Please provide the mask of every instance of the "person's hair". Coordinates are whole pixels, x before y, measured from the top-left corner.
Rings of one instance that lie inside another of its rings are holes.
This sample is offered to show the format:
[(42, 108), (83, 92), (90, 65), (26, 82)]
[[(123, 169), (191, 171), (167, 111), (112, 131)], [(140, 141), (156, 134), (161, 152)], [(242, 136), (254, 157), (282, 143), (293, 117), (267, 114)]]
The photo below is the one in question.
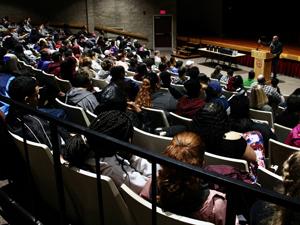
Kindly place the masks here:
[[(100, 133), (107, 135), (126, 142), (129, 142), (133, 135), (133, 127), (132, 123), (130, 119), (126, 114), (127, 113), (117, 110), (106, 111), (100, 112), (96, 119), (90, 124), (89, 128)], [(99, 142), (93, 137), (87, 136), (88, 142), (91, 148), (91, 149), (98, 150), (102, 147), (99, 147)], [(104, 147), (101, 151), (101, 155), (102, 157), (115, 155), (118, 152), (113, 148), (106, 148)]]
[(125, 70), (123, 66), (115, 66), (111, 68), (110, 71), (111, 77), (111, 81), (122, 80), (125, 78)]
[(186, 90), (188, 97), (192, 98), (196, 98), (199, 97), (201, 88), (201, 85), (199, 81), (198, 83), (198, 81), (194, 79), (189, 79), (191, 80), (187, 80), (184, 84), (184, 87)]
[(89, 88), (91, 86), (91, 82), (90, 75), (88, 71), (83, 69), (79, 69), (76, 73), (72, 81), (72, 85), (75, 87), (80, 87)]
[(249, 118), (249, 110), (250, 106), (249, 99), (247, 96), (241, 95), (237, 95), (232, 98), (229, 103), (230, 105), (230, 117), (237, 119), (242, 118)]
[(227, 72), (228, 77), (229, 76), (233, 76), (234, 72), (232, 69), (229, 69)]
[(265, 105), (268, 104), (268, 98), (267, 96), (261, 87), (255, 86), (251, 89), (250, 96), (250, 106), (251, 108), (260, 109)]
[(186, 74), (186, 69), (187, 68), (183, 67), (178, 70), (178, 74), (179, 78), (184, 77)]
[(235, 77), (234, 75), (234, 79), (233, 86), (235, 90), (239, 88), (243, 88), (243, 79), (240, 75), (236, 75)]
[(252, 70), (251, 69), (248, 73), (248, 79), (252, 79), (251, 80), (255, 78), (255, 72)]
[(221, 104), (213, 102), (209, 102), (204, 105), (204, 107), (200, 108), (196, 113), (193, 119), (192, 124), (192, 130), (200, 135), (206, 143), (207, 149), (212, 150), (218, 149), (225, 133), (229, 131), (228, 117), (226, 112)]
[(138, 106), (142, 107), (152, 107), (151, 91), (150, 88), (150, 82), (149, 80), (145, 78), (143, 81), (138, 93), (136, 97), (135, 102)]
[(212, 72), (211, 77), (213, 77), (219, 75), (222, 69), (223, 68), (219, 65), (218, 65), (214, 68), (216, 69)]
[(159, 74), (159, 75), (162, 85), (162, 87), (169, 87), (171, 83), (171, 74), (169, 72), (165, 71), (164, 71)]
[[(294, 90), (293, 93), (290, 94), (287, 99), (287, 109), (289, 112), (296, 113), (300, 112), (300, 88), (298, 88)], [(299, 116), (300, 118), (300, 115)]]
[(138, 74), (145, 75), (147, 74), (147, 67), (145, 63), (142, 63), (138, 64), (136, 69)]
[(88, 154), (90, 151), (89, 146), (84, 139), (86, 138), (79, 134), (77, 134), (73, 136), (66, 142), (66, 145), (62, 153), (63, 158), (69, 162), (70, 164), (70, 166), (75, 166), (81, 168), (85, 167), (84, 166), (84, 163), (88, 156)]
[(108, 71), (112, 68), (113, 64), (113, 62), (112, 61), (108, 59), (104, 59), (101, 63), (101, 66), (104, 71)]
[(91, 58), (87, 56), (84, 56), (80, 58), (79, 65), (81, 67), (91, 67), (92, 63), (92, 59)]
[(175, 62), (177, 63), (176, 64), (175, 67), (179, 69), (183, 66), (183, 61), (179, 60)]
[[(293, 154), (284, 162), (283, 167), (283, 194), (293, 198), (297, 197), (298, 199), (300, 196), (300, 152), (297, 152)], [(298, 224), (299, 220), (300, 214), (299, 212), (295, 212), (289, 209), (278, 207), (272, 219), (270, 224), (282, 225), (291, 224)]]
[(159, 71), (162, 72), (166, 70), (167, 68), (167, 64), (165, 63), (160, 63), (158, 67)]
[[(207, 190), (200, 178), (190, 175), (175, 168), (162, 165), (162, 169), (159, 171), (158, 182), (159, 203), (160, 203), (163, 209), (171, 211), (178, 214), (186, 215), (200, 208), (206, 199)], [(204, 143), (199, 135), (191, 132), (182, 132), (175, 136), (164, 152), (165, 155), (173, 159), (196, 166), (202, 167), (205, 149)]]
[(271, 79), (271, 84), (273, 87), (277, 87), (277, 86), (279, 83), (279, 79), (278, 79), (274, 77)]
[(146, 78), (150, 81), (150, 89), (152, 93), (156, 91), (155, 90), (159, 88), (159, 82), (160, 82), (159, 78), (156, 73), (150, 72), (152, 73), (148, 73), (145, 77)]
[(16, 101), (23, 102), (24, 102), (26, 97), (31, 96), (36, 92), (37, 81), (34, 78), (25, 76), (19, 76), (12, 80), (9, 86), (8, 93), (11, 99)]
[(51, 57), (54, 62), (59, 62), (61, 58), (61, 53), (59, 51), (55, 51), (57, 52), (52, 53)]
[(189, 78), (192, 79), (197, 79), (200, 73), (199, 68), (195, 66), (192, 67), (187, 70), (187, 76), (191, 77)]

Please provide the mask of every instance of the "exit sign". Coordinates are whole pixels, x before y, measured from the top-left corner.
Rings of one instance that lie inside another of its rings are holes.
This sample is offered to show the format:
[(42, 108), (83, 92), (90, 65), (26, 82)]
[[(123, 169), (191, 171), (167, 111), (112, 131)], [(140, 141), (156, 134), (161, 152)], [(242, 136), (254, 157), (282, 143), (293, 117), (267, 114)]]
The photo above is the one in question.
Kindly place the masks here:
[(166, 14), (166, 10), (160, 10), (160, 15), (165, 15)]

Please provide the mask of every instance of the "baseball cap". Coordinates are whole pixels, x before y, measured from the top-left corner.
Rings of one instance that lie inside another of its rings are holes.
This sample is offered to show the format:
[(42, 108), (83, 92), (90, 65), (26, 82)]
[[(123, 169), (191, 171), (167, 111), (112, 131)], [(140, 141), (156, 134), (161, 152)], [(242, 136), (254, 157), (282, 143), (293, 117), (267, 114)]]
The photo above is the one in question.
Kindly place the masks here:
[(223, 90), (222, 89), (220, 83), (217, 81), (213, 80), (209, 82), (208, 87), (212, 88), (213, 90), (219, 93)]
[(190, 66), (195, 63), (193, 62), (195, 61), (189, 60), (187, 60), (185, 64), (186, 66)]

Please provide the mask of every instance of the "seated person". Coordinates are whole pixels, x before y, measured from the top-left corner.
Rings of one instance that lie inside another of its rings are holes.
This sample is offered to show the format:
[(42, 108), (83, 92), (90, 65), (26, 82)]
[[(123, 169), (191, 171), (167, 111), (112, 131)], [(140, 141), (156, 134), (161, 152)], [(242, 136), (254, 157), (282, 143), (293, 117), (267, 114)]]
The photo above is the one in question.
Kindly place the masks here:
[(229, 106), (229, 104), (226, 98), (222, 94), (222, 89), (219, 82), (214, 80), (213, 80), (208, 83), (208, 87), (206, 89), (206, 102), (214, 102), (219, 104), (222, 105), (226, 111)]
[(250, 162), (256, 163), (256, 155), (254, 151), (250, 145), (249, 146), (240, 133), (235, 132), (231, 131), (228, 121), (228, 117), (223, 107), (219, 104), (214, 102), (210, 102), (205, 104), (200, 110), (198, 110), (192, 121), (192, 130), (199, 134), (203, 138), (208, 152), (222, 156), (240, 159), (244, 159)]
[[(219, 225), (225, 224), (226, 218), (226, 208), (227, 202), (225, 196), (223, 193), (208, 189), (207, 185), (199, 177), (188, 175), (180, 170), (162, 165), (157, 179), (158, 193), (158, 203), (162, 209), (181, 215), (187, 216), (192, 218), (207, 221)], [(176, 160), (196, 166), (203, 167), (204, 149), (204, 144), (202, 139), (197, 134), (190, 132), (183, 132), (176, 135), (164, 152), (164, 155)], [(147, 199), (151, 199), (150, 189), (151, 185), (151, 181), (149, 181), (141, 193), (141, 196)]]
[[(81, 135), (77, 135), (72, 138), (63, 155), (64, 159), (68, 161), (75, 166), (90, 170), (95, 172), (95, 152), (99, 153), (100, 161), (100, 170), (101, 174), (111, 177), (115, 183), (118, 188), (124, 183), (137, 193), (139, 193), (145, 185), (151, 175), (151, 164), (146, 160), (141, 158), (113, 148), (105, 145), (101, 145), (98, 139), (90, 137), (85, 138)], [(133, 133), (133, 128), (132, 123), (128, 116), (123, 112), (116, 110), (112, 110), (110, 111), (105, 111), (99, 114), (96, 120), (90, 125), (90, 129), (103, 134), (107, 135), (125, 142), (129, 142), (131, 140)]]
[(93, 113), (95, 109), (98, 105), (99, 104), (96, 98), (92, 92), (92, 85), (90, 77), (89, 79), (89, 75), (87, 72), (83, 70), (79, 70), (74, 78), (73, 82), (73, 86), (70, 91), (66, 94), (66, 101), (68, 104), (77, 106), (81, 107), (86, 110), (88, 110)]
[(243, 84), (244, 86), (250, 88), (248, 87), (252, 87), (258, 83), (255, 81), (255, 72), (252, 70), (251, 69), (248, 73), (248, 78), (243, 81)]
[(190, 118), (192, 118), (199, 109), (204, 106), (205, 102), (205, 100), (204, 99), (200, 97), (201, 89), (201, 85), (197, 80), (191, 79), (187, 81), (184, 84), (185, 90), (186, 88), (187, 95), (183, 96), (180, 98), (178, 100), (176, 112), (178, 115)]
[(275, 119), (275, 123), (291, 128), (295, 127), (299, 122), (300, 120), (300, 88), (297, 88), (287, 99), (287, 108), (276, 116)]
[[(8, 92), (11, 99), (27, 105), (33, 108), (37, 109), (37, 107), (39, 96), (39, 88), (35, 79), (31, 77), (20, 76), (12, 80), (9, 86), (9, 90)], [(48, 122), (36, 116), (29, 114), (23, 115), (25, 130), (25, 134), (27, 139), (34, 142), (41, 143), (47, 145), (52, 150), (52, 138), (50, 134), (50, 128)], [(17, 108), (11, 106), (8, 114), (6, 119), (9, 129), (14, 133), (20, 136), (23, 136), (21, 114)], [(62, 138), (66, 143), (70, 137), (68, 133), (62, 129), (58, 129), (59, 134), (61, 138), (59, 138), (60, 143), (62, 143)]]

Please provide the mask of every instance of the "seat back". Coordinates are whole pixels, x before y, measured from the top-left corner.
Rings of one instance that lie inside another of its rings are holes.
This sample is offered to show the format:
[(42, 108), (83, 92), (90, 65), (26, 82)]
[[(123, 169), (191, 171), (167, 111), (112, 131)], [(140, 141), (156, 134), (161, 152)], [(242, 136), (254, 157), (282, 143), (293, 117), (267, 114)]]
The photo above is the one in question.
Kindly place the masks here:
[(68, 120), (76, 124), (87, 127), (90, 125), (90, 122), (83, 108), (77, 106), (73, 106), (62, 102), (58, 99), (56, 97), (56, 103), (58, 104), (59, 108), (64, 109), (64, 110), (67, 115)]
[(67, 93), (72, 87), (72, 85), (70, 81), (68, 80), (61, 79), (56, 76), (55, 75), (55, 79), (56, 83), (60, 90), (61, 91), (65, 93)]
[(91, 124), (97, 117), (97, 115), (88, 110), (85, 110), (86, 114), (86, 115), (88, 118)]
[(109, 84), (105, 79), (102, 79), (92, 78), (92, 85), (95, 87), (97, 87), (102, 90), (103, 89)]
[(265, 120), (269, 122), (269, 126), (274, 129), (273, 118), (272, 112), (265, 111), (253, 109), (251, 109), (249, 110), (250, 118), (260, 120)]
[(259, 166), (257, 170), (257, 184), (258, 182), (261, 186), (261, 187), (276, 191), (279, 186), (283, 185), (283, 180), (282, 176), (280, 176), (260, 166)]
[(282, 166), (285, 160), (287, 160), (290, 155), (298, 151), (300, 151), (300, 148), (295, 147), (291, 146), (288, 145), (272, 139), (269, 139), (269, 158), (270, 164), (271, 166), (275, 166), (277, 167), (276, 172), (278, 174), (282, 174)]
[[(151, 203), (147, 201), (140, 196), (135, 193), (128, 187), (124, 183), (121, 186), (121, 191), (122, 195), (128, 206), (137, 224), (138, 225), (151, 225), (152, 223), (151, 219), (152, 207)], [(163, 211), (160, 207), (157, 207), (157, 224), (160, 225), (212, 225), (212, 223), (202, 221), (193, 219), (168, 212)]]
[(160, 127), (169, 127), (169, 123), (168, 121), (165, 113), (164, 110), (150, 108), (142, 107), (142, 110), (146, 112), (147, 116), (151, 122), (150, 126), (154, 129)]
[(204, 157), (205, 165), (228, 165), (240, 170), (249, 172), (249, 169), (247, 161), (242, 159), (238, 159), (227, 157), (222, 156), (214, 154), (207, 152), (205, 152)]
[(169, 120), (171, 125), (183, 125), (187, 127), (191, 124), (192, 120), (192, 119), (177, 115), (176, 113), (170, 112), (169, 115)]
[(222, 95), (224, 95), (225, 96), (227, 100), (231, 98), (233, 95), (237, 94), (237, 92), (234, 92), (228, 91), (223, 88), (222, 89)]
[(174, 88), (182, 94), (186, 94), (186, 90), (184, 86), (185, 85), (176, 84), (172, 84), (171, 82), (171, 87), (173, 87)]
[[(27, 146), (30, 164), (30, 168), (34, 183), (41, 198), (47, 205), (58, 212), (59, 208), (56, 184), (54, 172), (52, 155), (49, 148), (46, 145), (33, 142), (27, 140)], [(18, 148), (22, 155), (25, 161), (24, 139), (21, 137), (10, 132), (10, 134), (13, 138)]]
[[(67, 190), (75, 206), (76, 210), (79, 215), (79, 219), (78, 224), (89, 225), (100, 225), (100, 216), (98, 204), (97, 183), (96, 174), (89, 172), (76, 168), (71, 168), (63, 166), (62, 170), (64, 182)], [(115, 185), (109, 177), (105, 176), (101, 176), (102, 197), (104, 213), (104, 220), (105, 224), (123, 224), (128, 225), (135, 224), (132, 218), (127, 206)]]
[(276, 123), (274, 123), (274, 132), (277, 138), (277, 140), (283, 143), (284, 143), (284, 142), (288, 135), (292, 130), (292, 129), (281, 125)]
[(172, 138), (168, 137), (161, 136), (152, 134), (141, 130), (135, 127), (134, 126), (134, 131), (132, 143), (138, 146), (149, 150), (153, 152), (159, 153), (161, 154), (166, 148), (170, 143), (172, 140)]

